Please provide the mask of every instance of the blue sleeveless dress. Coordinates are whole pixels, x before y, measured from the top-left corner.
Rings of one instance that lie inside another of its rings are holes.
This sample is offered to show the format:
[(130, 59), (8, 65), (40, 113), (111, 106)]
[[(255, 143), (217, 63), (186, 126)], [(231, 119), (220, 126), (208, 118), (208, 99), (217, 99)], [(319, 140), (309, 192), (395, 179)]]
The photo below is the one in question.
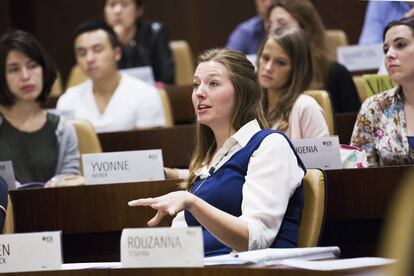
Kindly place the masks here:
[[(209, 177), (204, 180), (198, 179), (193, 186), (191, 191), (197, 196), (213, 206), (221, 210), (237, 217), (241, 216), (242, 194), (242, 190), (250, 158), (260, 145), (264, 138), (273, 133), (278, 133), (284, 136), (295, 154), (299, 164), (306, 174), (306, 170), (303, 164), (290, 141), (284, 133), (274, 130), (259, 130), (250, 140), (247, 145), (234, 154), (231, 158)], [(298, 234), (304, 199), (303, 185), (301, 184), (290, 198), (286, 212), (277, 235), (270, 248), (289, 248), (297, 246)], [(219, 241), (203, 227), (203, 235), (205, 256), (210, 256), (230, 253), (232, 250)], [(185, 211), (185, 219), (188, 226), (201, 226), (190, 212)]]

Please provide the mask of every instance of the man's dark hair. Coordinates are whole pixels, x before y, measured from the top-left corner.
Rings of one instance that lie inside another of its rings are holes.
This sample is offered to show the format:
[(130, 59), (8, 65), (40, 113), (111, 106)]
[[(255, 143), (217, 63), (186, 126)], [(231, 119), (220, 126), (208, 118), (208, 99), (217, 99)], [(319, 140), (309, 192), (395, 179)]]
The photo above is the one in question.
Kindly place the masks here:
[(108, 35), (111, 45), (113, 48), (120, 47), (121, 45), (116, 35), (111, 26), (108, 25), (104, 20), (98, 19), (92, 19), (94, 20), (89, 20), (84, 22), (77, 27), (74, 33), (74, 42), (81, 34), (98, 30), (102, 30), (106, 32)]
[[(136, 5), (136, 6), (140, 8), (144, 6), (145, 2), (144, 0), (134, 0)], [(106, 4), (108, 0), (102, 0), (102, 1), (104, 5)]]

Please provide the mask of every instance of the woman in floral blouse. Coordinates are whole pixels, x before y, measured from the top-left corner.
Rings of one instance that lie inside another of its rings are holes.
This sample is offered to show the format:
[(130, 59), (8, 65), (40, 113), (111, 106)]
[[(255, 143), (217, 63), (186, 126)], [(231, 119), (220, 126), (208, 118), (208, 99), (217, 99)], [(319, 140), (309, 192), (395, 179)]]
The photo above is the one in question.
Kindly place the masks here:
[(363, 104), (358, 115), (351, 140), (352, 145), (362, 148), (367, 154), (369, 166), (388, 165), (414, 164), (414, 49), (414, 18), (405, 18), (398, 21), (391, 22), (384, 30), (384, 44), (385, 62), (386, 68), (390, 77), (398, 86), (382, 93), (373, 96), (367, 99)]

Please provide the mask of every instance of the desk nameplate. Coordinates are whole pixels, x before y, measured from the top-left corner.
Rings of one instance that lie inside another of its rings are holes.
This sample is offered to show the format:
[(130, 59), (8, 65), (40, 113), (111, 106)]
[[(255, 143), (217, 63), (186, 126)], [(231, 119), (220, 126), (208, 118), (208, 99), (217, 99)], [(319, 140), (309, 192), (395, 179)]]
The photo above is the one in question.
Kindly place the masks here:
[(0, 235), (0, 272), (19, 272), (28, 271), (51, 270), (60, 269), (62, 262), (61, 235), (61, 231), (57, 231), (53, 232), (45, 232), (33, 233)]
[(202, 267), (204, 257), (202, 231), (200, 227), (193, 227), (189, 228), (184, 227), (180, 228), (146, 228), (124, 229), (121, 238), (121, 261), (123, 267)]
[(82, 154), (82, 160), (83, 168), (86, 184), (97, 184), (120, 183), (147, 181), (164, 180), (163, 163), (161, 150), (142, 150), (138, 151), (111, 152), (107, 153)]

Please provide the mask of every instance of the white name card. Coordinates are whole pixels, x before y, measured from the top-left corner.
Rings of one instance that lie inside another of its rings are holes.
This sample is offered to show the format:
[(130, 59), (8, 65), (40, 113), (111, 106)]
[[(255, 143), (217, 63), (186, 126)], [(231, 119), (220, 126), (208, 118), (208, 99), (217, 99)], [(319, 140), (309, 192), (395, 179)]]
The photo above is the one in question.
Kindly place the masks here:
[(203, 241), (201, 227), (183, 227), (181, 228), (146, 228), (124, 229), (121, 236), (121, 262), (123, 267), (202, 267), (204, 255), (203, 248)]
[(163, 162), (161, 150), (143, 150), (139, 151), (112, 152), (108, 153), (84, 154), (82, 156), (83, 169), (85, 180), (85, 184), (97, 184), (120, 183), (146, 181), (164, 180)]
[(0, 272), (19, 272), (28, 271), (51, 270), (60, 270), (62, 263), (61, 236), (61, 231), (56, 231), (54, 232), (46, 232), (17, 234), (10, 234), (0, 235)]
[(14, 190), (16, 189), (16, 185), (14, 172), (13, 168), (12, 161), (1, 161), (0, 164), (0, 177), (1, 177), (6, 181), (8, 188), (9, 192), (10, 190)]
[(325, 170), (338, 169), (342, 169), (342, 166), (340, 154), (339, 140), (338, 136), (332, 136), (330, 137), (325, 137), (304, 139), (292, 140), (293, 146), (294, 144), (296, 150), (303, 162), (306, 168), (319, 168)]
[(383, 46), (382, 44), (374, 44), (376, 45), (363, 46), (357, 45), (337, 47), (337, 52), (338, 62), (342, 64), (350, 71), (358, 71), (375, 69), (375, 70), (379, 69), (382, 64), (384, 59)]

